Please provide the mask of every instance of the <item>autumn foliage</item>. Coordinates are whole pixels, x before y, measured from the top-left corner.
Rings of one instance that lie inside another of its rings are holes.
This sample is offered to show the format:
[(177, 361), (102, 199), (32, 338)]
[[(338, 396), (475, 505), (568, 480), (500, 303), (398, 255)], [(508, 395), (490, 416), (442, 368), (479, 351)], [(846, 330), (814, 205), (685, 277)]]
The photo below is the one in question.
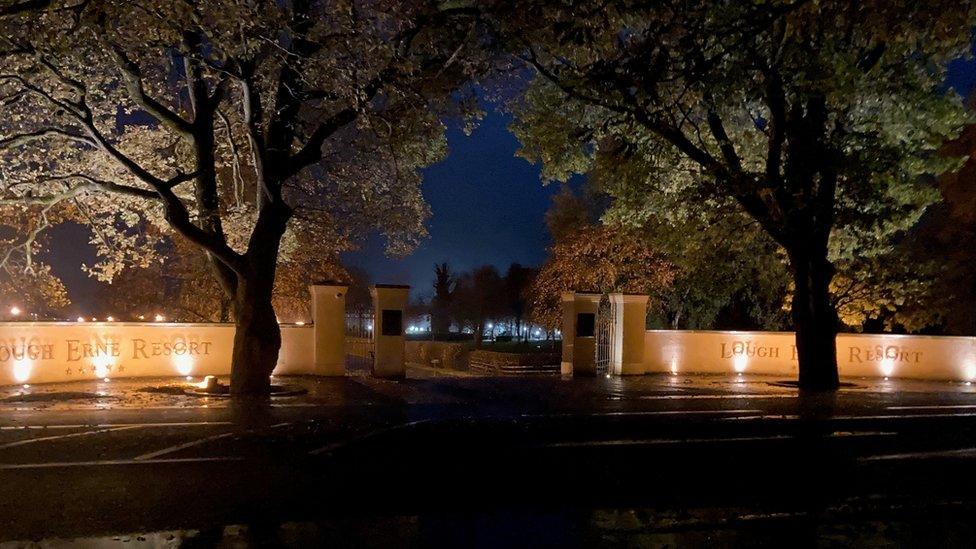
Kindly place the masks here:
[(531, 313), (533, 320), (549, 328), (559, 327), (561, 315), (561, 293), (569, 291), (607, 293), (614, 292), (649, 294), (654, 307), (662, 292), (670, 286), (674, 275), (672, 267), (648, 244), (647, 240), (631, 230), (616, 226), (600, 225), (583, 227), (562, 239), (550, 249), (550, 258), (542, 267), (532, 287)]

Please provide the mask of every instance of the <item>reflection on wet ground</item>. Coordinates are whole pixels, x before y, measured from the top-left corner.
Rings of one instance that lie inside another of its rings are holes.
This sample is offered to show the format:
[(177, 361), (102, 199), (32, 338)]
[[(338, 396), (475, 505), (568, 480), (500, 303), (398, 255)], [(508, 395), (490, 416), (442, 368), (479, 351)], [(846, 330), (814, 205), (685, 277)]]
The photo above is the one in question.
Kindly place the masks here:
[(744, 508), (723, 508), (669, 510), (649, 508), (462, 513), (338, 517), (313, 521), (259, 522), (225, 525), (199, 529), (170, 530), (72, 538), (56, 538), (2, 543), (0, 547), (106, 548), (113, 547), (193, 548), (200, 547), (242, 548), (275, 547), (465, 547), (469, 548), (560, 547), (822, 547), (896, 547), (962, 546), (973, 540), (976, 527), (971, 520), (974, 506), (956, 501), (942, 501), (923, 506), (906, 502), (892, 506), (879, 506), (876, 502), (860, 499), (817, 511), (775, 511)]
[(123, 380), (0, 389), (0, 538), (17, 547), (39, 540), (48, 547), (341, 546), (367, 547), (726, 546), (958, 545), (976, 541), (970, 518), (976, 510), (976, 392), (964, 384), (863, 380), (833, 395), (800, 395), (777, 378), (681, 375), (632, 378), (413, 378), (390, 382), (362, 376), (333, 379), (287, 379), (307, 389), (307, 394), (253, 404), (186, 396), (174, 389), (182, 380)]

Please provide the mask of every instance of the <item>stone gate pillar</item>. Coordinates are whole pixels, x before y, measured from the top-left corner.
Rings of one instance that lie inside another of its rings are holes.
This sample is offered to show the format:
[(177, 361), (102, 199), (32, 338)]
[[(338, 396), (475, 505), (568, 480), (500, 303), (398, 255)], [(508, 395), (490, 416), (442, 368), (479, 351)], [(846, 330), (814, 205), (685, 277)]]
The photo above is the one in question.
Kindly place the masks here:
[(345, 301), (348, 288), (346, 285), (332, 284), (316, 284), (311, 286), (314, 349), (314, 374), (325, 376), (345, 376)]
[(613, 346), (611, 353), (610, 373), (617, 375), (636, 375), (645, 373), (644, 361), (647, 307), (649, 296), (645, 295), (631, 295), (620, 293), (613, 293), (608, 296), (613, 306)]
[(373, 373), (376, 377), (397, 379), (405, 377), (405, 356), (404, 313), (409, 293), (409, 286), (376, 284), (371, 290), (374, 307), (374, 316), (373, 337), (375, 358), (373, 368)]
[(597, 313), (601, 295), (597, 294), (564, 292), (562, 296), (563, 317), (562, 328), (562, 350), (561, 373), (565, 375), (586, 376), (596, 376), (595, 357), (596, 346)]

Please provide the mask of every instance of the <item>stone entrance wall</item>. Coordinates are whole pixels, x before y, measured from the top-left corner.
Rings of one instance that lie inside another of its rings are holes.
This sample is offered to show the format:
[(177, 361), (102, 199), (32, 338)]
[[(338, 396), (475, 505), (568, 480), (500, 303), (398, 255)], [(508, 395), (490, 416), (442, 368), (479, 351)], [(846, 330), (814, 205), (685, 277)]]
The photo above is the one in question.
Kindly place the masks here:
[[(693, 331), (666, 330), (648, 330), (645, 336), (644, 363), (645, 373), (671, 372), (680, 373), (752, 373), (791, 376), (797, 376), (794, 333), (788, 332)], [(837, 339), (839, 372), (844, 377), (889, 377), (957, 381), (976, 381), (976, 338), (968, 337), (850, 334), (840, 334)]]
[[(0, 384), (39, 383), (122, 377), (229, 375), (234, 331), (233, 324), (116, 323), (26, 322), (0, 323)], [(296, 374), (313, 373), (313, 327), (282, 325), (282, 348), (275, 374)]]

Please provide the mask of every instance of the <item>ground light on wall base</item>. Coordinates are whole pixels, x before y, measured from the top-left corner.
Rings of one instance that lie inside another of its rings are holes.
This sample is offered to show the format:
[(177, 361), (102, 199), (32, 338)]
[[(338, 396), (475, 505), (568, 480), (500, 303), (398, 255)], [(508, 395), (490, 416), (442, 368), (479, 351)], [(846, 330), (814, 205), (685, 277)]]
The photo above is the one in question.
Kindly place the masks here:
[(110, 381), (108, 376), (111, 369), (115, 362), (113, 358), (107, 355), (99, 355), (92, 359), (93, 372), (96, 378), (101, 378), (106, 382)]
[(185, 355), (174, 355), (172, 359), (173, 366), (180, 375), (189, 377), (194, 367), (194, 361), (192, 357)]
[(976, 360), (972, 359), (968, 359), (963, 366), (962, 370), (962, 374), (963, 378), (967, 385), (970, 385), (976, 378)]
[(882, 360), (880, 366), (880, 371), (886, 381), (889, 377), (893, 375), (895, 368), (894, 360), (890, 358), (885, 358), (887, 359)]
[(29, 380), (33, 366), (30, 360), (26, 358), (22, 358), (14, 361), (12, 371), (14, 379), (19, 383), (24, 383)]
[(733, 360), (733, 368), (736, 374), (740, 374), (744, 373), (747, 368), (748, 364), (748, 358), (744, 355), (736, 355)]

